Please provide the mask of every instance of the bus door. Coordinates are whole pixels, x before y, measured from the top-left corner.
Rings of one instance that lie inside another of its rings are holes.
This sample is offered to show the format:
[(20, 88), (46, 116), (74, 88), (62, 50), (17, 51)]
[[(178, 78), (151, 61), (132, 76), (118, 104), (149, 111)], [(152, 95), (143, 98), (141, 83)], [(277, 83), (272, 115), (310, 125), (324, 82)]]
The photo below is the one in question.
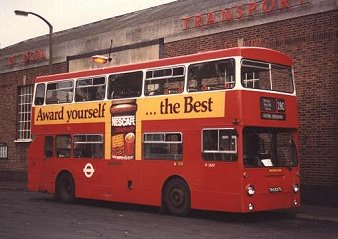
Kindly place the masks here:
[(238, 177), (239, 173), (239, 169), (237, 161), (237, 138), (238, 138), (236, 129), (232, 128), (204, 128), (202, 131), (202, 160), (204, 169), (204, 193), (207, 201), (208, 209), (223, 210), (230, 210), (235, 207), (238, 208), (238, 194), (239, 182)]
[(41, 141), (38, 148), (42, 151), (38, 154), (40, 158), (41, 166), (41, 181), (42, 183), (41, 188), (49, 192), (53, 192), (55, 184), (55, 179), (56, 179), (59, 168), (63, 169), (63, 165), (67, 165), (65, 160), (70, 160), (71, 154), (71, 136), (68, 134), (62, 134), (58, 135), (44, 135), (40, 137)]
[(44, 157), (43, 154), (43, 148), (40, 146), (44, 144), (44, 140), (43, 137), (34, 137), (33, 141), (30, 145), (28, 151), (28, 189), (32, 191), (38, 191), (41, 186), (42, 178), (41, 169)]

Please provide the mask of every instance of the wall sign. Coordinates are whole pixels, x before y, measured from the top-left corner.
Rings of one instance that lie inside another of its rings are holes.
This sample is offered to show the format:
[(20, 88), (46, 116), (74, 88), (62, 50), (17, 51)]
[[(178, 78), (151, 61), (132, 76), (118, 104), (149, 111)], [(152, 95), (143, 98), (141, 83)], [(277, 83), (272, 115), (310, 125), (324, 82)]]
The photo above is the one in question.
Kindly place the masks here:
[(45, 60), (46, 58), (46, 50), (44, 49), (39, 49), (37, 50), (36, 50), (25, 52), (19, 55), (15, 55), (7, 57), (7, 66), (12, 67), (17, 64), (20, 63), (28, 64), (32, 64), (42, 60)]
[(274, 11), (286, 9), (296, 6), (305, 4), (306, 0), (256, 0), (243, 5), (240, 0), (239, 2), (238, 0), (237, 5), (227, 8), (192, 16), (182, 18), (182, 30), (186, 30), (206, 26), (212, 25), (216, 23), (237, 20), (244, 18), (251, 17), (255, 15), (259, 15), (268, 14)]

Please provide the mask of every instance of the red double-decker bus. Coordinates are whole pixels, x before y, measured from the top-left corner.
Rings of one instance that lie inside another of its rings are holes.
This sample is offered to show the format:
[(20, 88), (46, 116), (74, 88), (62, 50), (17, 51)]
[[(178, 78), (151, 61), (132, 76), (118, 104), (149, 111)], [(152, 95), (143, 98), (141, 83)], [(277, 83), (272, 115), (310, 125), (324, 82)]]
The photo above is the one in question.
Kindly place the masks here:
[(32, 139), (28, 156), (28, 190), (55, 193), (62, 202), (71, 202), (76, 198), (84, 198), (158, 206), (175, 215), (187, 215), (191, 209), (213, 210), (231, 212), (249, 212), (296, 207), (300, 205), (300, 172), (298, 154), (298, 113), (291, 58), (277, 51), (263, 48), (242, 47), (207, 52), (140, 63), (47, 76), (37, 77), (32, 110)]

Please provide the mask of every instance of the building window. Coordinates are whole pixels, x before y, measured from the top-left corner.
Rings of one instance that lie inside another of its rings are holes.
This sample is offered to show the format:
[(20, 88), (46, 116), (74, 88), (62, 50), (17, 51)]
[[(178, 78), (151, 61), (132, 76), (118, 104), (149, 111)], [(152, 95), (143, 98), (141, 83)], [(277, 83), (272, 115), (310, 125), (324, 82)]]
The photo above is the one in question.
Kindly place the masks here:
[(183, 142), (181, 133), (145, 133), (143, 140), (143, 159), (152, 159), (173, 160), (182, 160), (182, 146)]
[(8, 159), (8, 148), (7, 144), (3, 143), (0, 143), (0, 160), (3, 159)]
[(31, 109), (33, 94), (33, 85), (28, 85), (30, 86), (24, 86), (19, 88), (18, 99), (18, 122), (17, 137), (17, 141), (30, 141), (31, 139)]

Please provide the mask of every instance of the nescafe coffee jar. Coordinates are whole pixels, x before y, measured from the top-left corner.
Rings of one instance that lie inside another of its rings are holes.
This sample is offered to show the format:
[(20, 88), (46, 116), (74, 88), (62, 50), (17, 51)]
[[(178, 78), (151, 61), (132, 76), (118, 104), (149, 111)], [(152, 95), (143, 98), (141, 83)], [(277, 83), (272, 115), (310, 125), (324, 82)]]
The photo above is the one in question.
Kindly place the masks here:
[(110, 110), (112, 118), (112, 128), (111, 132), (112, 136), (112, 146), (111, 159), (130, 160), (135, 159), (135, 145), (136, 119), (136, 115), (137, 105), (135, 99), (128, 100), (114, 100)]

